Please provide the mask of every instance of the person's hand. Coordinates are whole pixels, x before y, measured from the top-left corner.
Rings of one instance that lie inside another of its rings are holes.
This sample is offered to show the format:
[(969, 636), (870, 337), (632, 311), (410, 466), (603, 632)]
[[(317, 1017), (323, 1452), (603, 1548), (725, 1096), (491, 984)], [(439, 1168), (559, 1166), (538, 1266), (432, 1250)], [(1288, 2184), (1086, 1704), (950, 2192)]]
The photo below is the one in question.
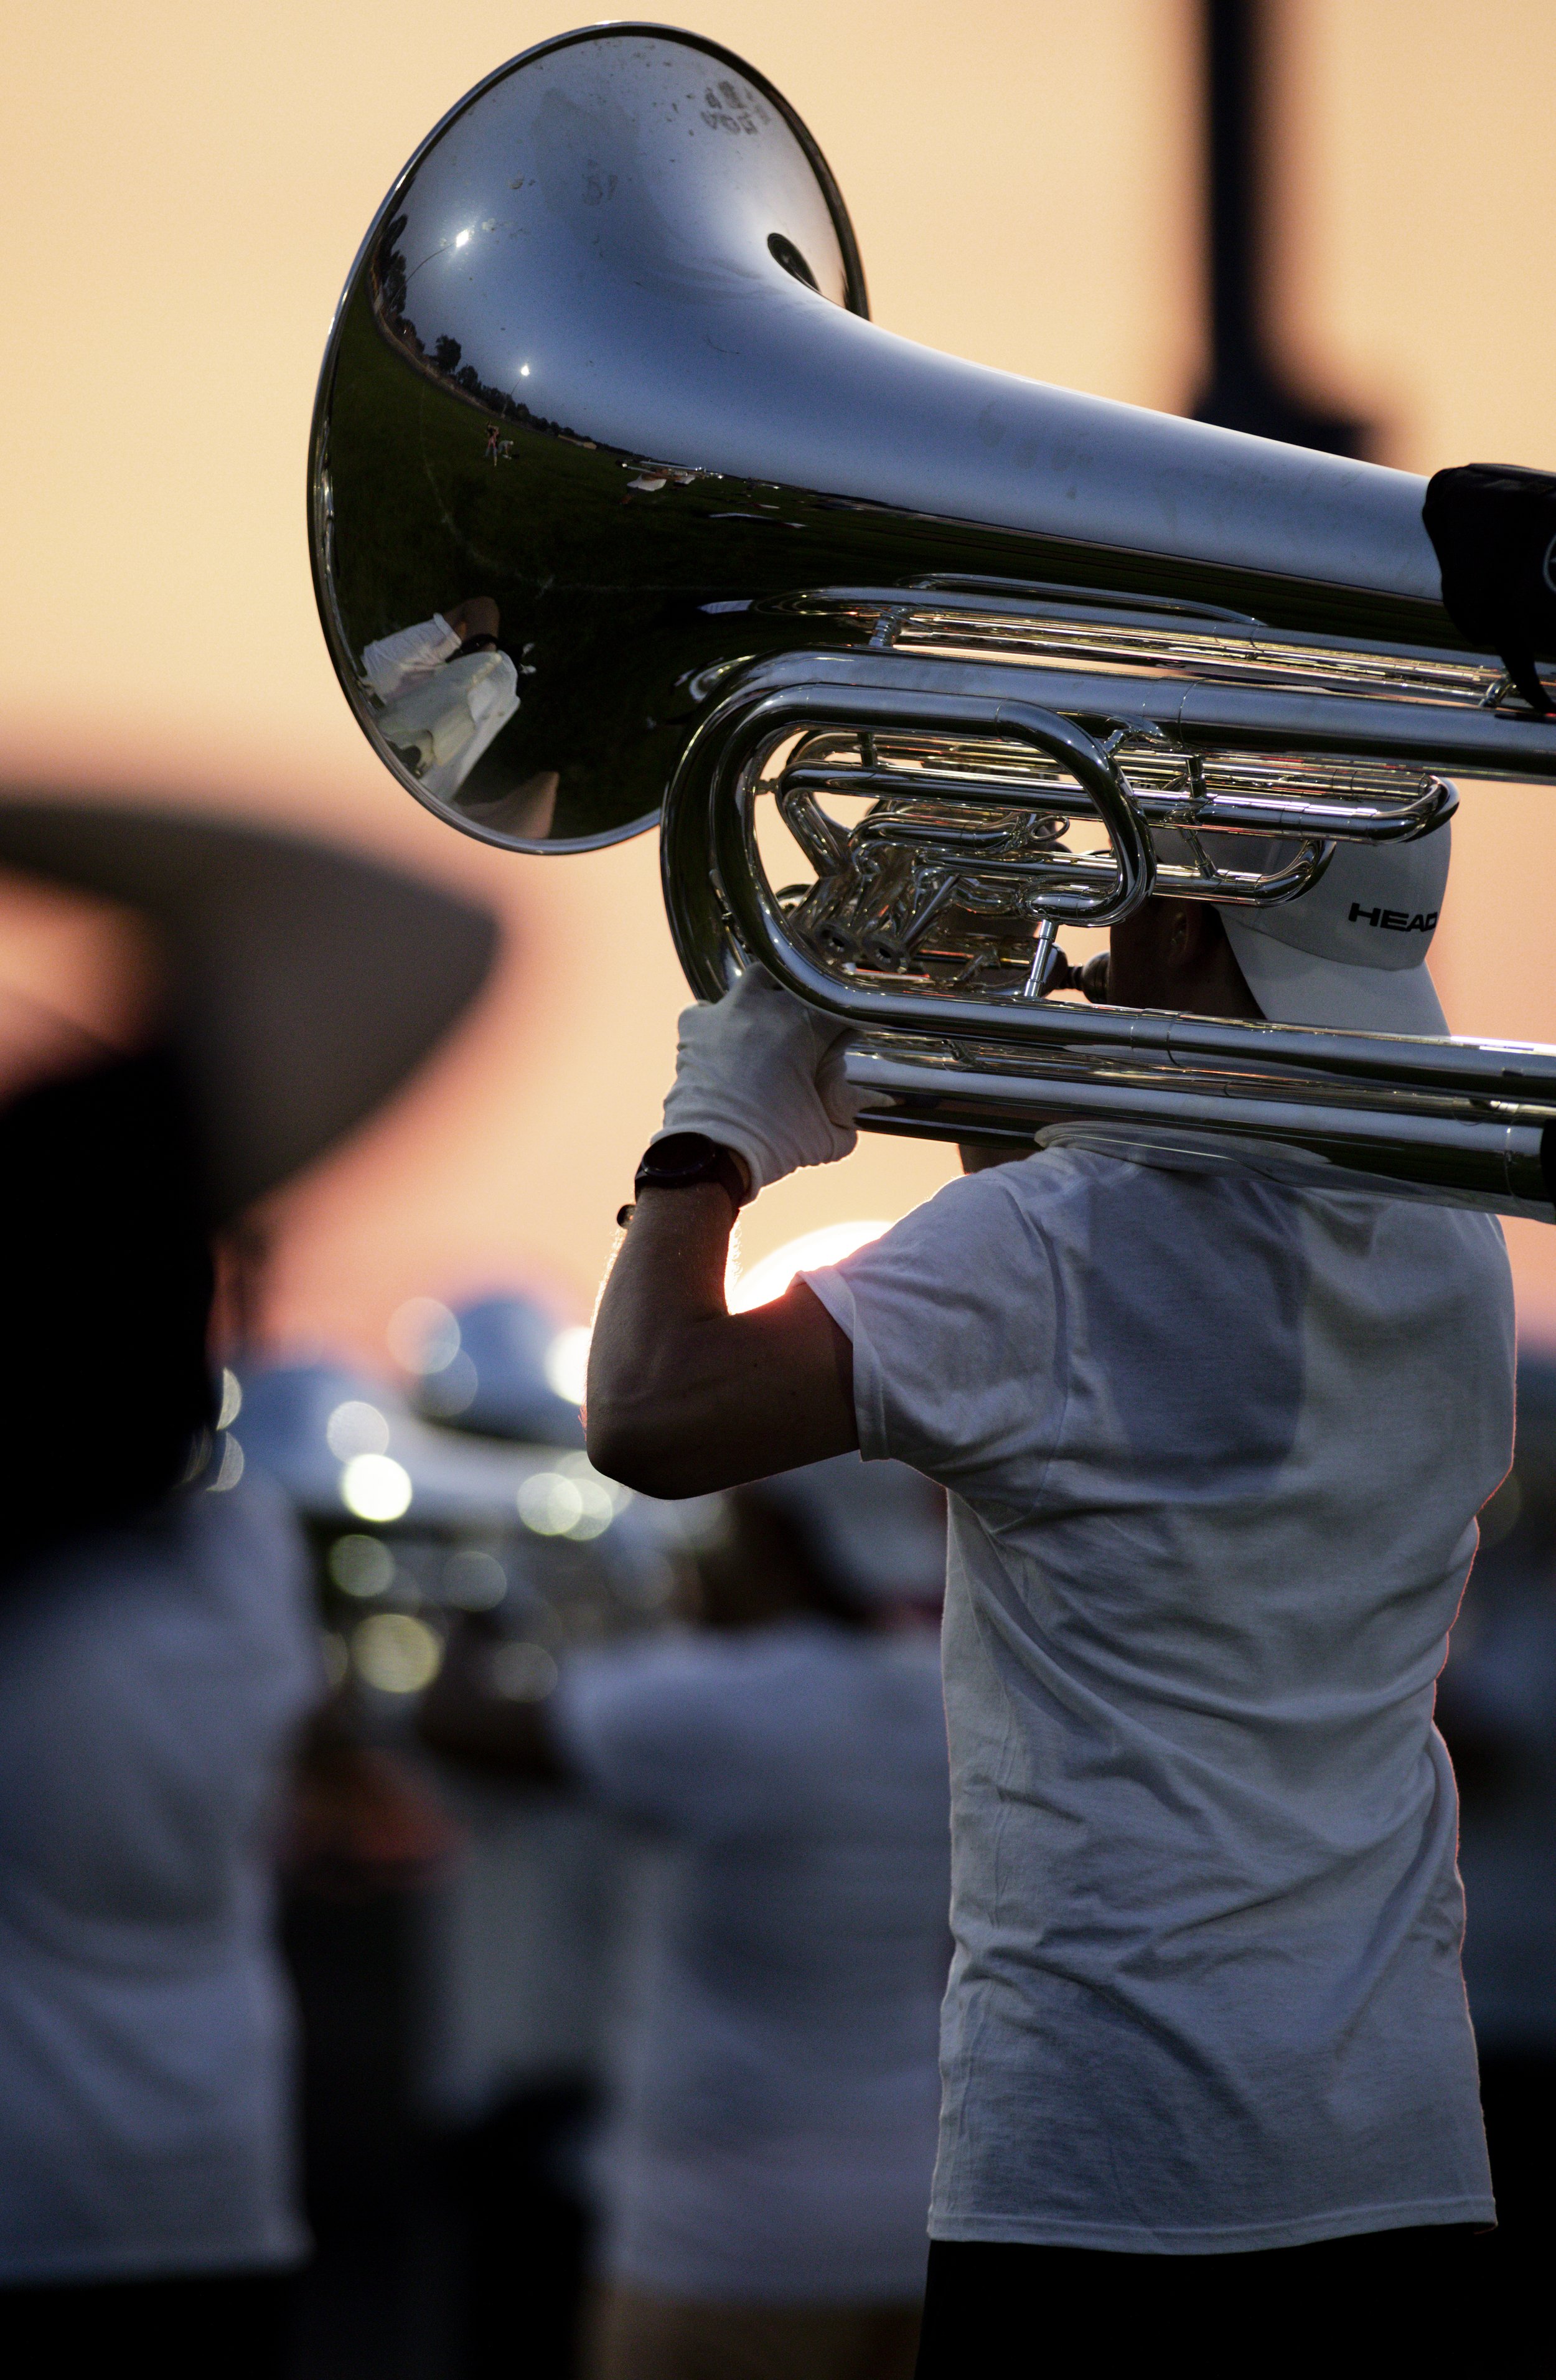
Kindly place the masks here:
[(856, 1144), (855, 1118), (868, 1097), (850, 1087), (843, 1070), (849, 1028), (808, 1006), (779, 987), (765, 970), (753, 966), (718, 1002), (694, 1004), (680, 1014), (676, 1080), (666, 1100), (660, 1137), (676, 1133), (700, 1133), (733, 1151), (748, 1170), (752, 1196), (802, 1167), (835, 1161), (850, 1154)]

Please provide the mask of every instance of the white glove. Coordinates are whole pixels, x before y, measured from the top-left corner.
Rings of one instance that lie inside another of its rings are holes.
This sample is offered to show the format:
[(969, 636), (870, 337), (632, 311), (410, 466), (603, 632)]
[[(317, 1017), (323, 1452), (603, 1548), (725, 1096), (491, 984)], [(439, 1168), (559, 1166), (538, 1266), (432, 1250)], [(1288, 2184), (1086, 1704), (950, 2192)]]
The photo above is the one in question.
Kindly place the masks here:
[(700, 1133), (739, 1154), (750, 1172), (752, 1195), (802, 1167), (834, 1161), (850, 1154), (856, 1144), (855, 1117), (869, 1097), (850, 1087), (843, 1072), (849, 1028), (808, 1006), (778, 986), (764, 969), (753, 965), (718, 1002), (692, 1005), (679, 1016), (677, 1075), (664, 1106), (664, 1123), (656, 1139), (672, 1133)]

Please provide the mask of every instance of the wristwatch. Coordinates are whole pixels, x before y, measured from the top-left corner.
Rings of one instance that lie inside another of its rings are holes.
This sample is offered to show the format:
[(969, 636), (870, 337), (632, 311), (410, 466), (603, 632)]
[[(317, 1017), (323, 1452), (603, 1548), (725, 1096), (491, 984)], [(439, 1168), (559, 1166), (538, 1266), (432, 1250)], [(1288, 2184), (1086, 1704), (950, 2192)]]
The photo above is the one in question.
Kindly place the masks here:
[(679, 1189), (712, 1182), (724, 1189), (737, 1215), (747, 1197), (742, 1170), (732, 1152), (699, 1132), (670, 1133), (650, 1144), (640, 1163), (633, 1183), (635, 1196), (649, 1188)]

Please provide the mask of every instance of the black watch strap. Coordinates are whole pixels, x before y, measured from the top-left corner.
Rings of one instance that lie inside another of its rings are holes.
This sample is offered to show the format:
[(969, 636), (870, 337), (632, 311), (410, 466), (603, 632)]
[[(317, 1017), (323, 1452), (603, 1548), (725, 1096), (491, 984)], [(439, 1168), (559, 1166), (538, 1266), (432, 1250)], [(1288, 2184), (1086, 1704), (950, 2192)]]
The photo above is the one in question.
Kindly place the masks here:
[(707, 1182), (723, 1187), (736, 1214), (746, 1200), (742, 1170), (731, 1151), (700, 1133), (683, 1132), (666, 1135), (650, 1145), (640, 1163), (634, 1181), (634, 1196), (648, 1188), (685, 1188)]

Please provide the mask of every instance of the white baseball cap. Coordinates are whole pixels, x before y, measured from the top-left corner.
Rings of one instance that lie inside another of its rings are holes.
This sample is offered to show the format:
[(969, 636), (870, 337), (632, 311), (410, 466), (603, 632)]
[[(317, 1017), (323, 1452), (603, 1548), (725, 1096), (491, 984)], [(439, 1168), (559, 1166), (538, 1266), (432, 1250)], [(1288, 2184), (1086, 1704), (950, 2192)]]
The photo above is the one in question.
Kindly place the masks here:
[[(1270, 1022), (1441, 1038), (1450, 1031), (1425, 962), (1444, 897), (1451, 855), (1451, 827), (1446, 823), (1418, 841), (1377, 846), (1341, 841), (1318, 883), (1294, 900), (1268, 908), (1223, 905), (1219, 914), (1248, 989)], [(1290, 845), (1215, 837), (1237, 847), (1235, 865), (1273, 867), (1290, 855)]]

